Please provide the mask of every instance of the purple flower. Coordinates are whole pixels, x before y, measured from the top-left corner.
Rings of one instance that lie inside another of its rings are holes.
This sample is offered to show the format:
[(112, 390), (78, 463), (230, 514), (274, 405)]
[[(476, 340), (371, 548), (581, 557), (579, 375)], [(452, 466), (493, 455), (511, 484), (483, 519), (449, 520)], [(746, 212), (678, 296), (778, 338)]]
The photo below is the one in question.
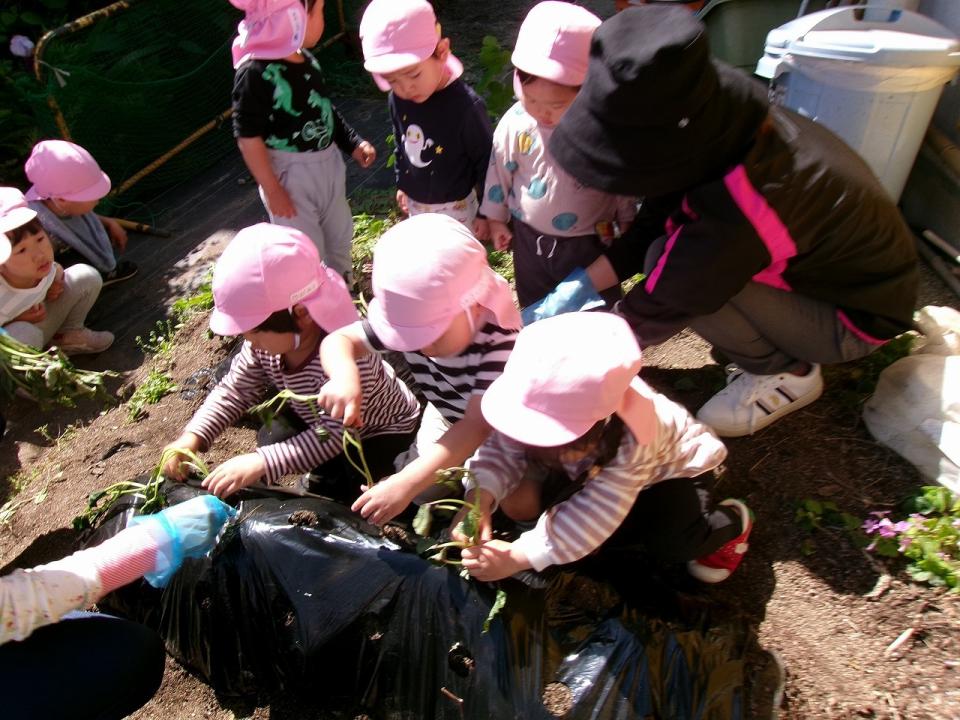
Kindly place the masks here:
[(905, 535), (901, 536), (898, 548), (898, 551), (902, 553), (908, 549), (912, 542), (912, 539), (908, 536)]
[(33, 53), (35, 45), (30, 39), (22, 35), (14, 35), (10, 40), (9, 47), (11, 54), (18, 57), (25, 58), (31, 57)]

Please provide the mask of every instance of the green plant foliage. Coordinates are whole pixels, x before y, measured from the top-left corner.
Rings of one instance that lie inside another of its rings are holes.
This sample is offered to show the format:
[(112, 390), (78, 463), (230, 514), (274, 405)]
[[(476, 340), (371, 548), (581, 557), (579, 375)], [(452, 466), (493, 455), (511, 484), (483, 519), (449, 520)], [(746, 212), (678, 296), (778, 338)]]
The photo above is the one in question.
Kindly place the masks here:
[[(855, 545), (862, 548), (867, 543), (860, 531), (861, 521), (855, 516), (840, 510), (834, 501), (825, 501), (814, 499), (805, 499), (800, 502), (795, 514), (795, 521), (803, 528), (810, 532), (823, 531), (834, 533), (838, 532), (843, 534)], [(814, 543), (809, 538), (801, 544), (801, 553), (806, 556), (814, 555), (816, 551)]]
[(503, 48), (494, 36), (486, 35), (483, 39), (479, 57), (479, 62), (482, 70), (481, 79), (478, 84), (478, 89), (486, 104), (488, 113), (495, 124), (499, 119), (514, 102), (512, 82), (512, 74), (513, 70), (510, 51)]
[(135, 336), (135, 342), (146, 355), (153, 354), (165, 359), (171, 355), (174, 344), (174, 337), (179, 326), (171, 318), (164, 321), (157, 321), (154, 329), (150, 330), (146, 339), (141, 336)]
[(178, 389), (169, 374), (161, 370), (153, 369), (142, 383), (138, 386), (129, 400), (127, 406), (128, 420), (133, 421), (138, 420), (144, 416), (146, 405), (156, 404), (165, 396)]
[(87, 397), (109, 398), (104, 386), (105, 378), (117, 376), (115, 372), (105, 371), (101, 372), (82, 370), (75, 367), (63, 352), (54, 347), (44, 351), (22, 344), (6, 333), (0, 330), (0, 394), (10, 398), (20, 389), (43, 406), (54, 403), (73, 408), (77, 399)]
[(945, 586), (960, 592), (960, 496), (955, 495), (943, 486), (925, 486), (919, 495), (908, 500), (905, 504), (906, 518), (897, 521), (891, 520), (889, 511), (873, 511), (862, 525), (863, 530), (872, 541), (868, 549), (887, 557), (904, 557), (908, 562), (907, 570), (914, 581), (936, 586)]
[(213, 265), (212, 264), (200, 286), (193, 294), (176, 300), (171, 306), (170, 317), (175, 327), (179, 328), (187, 319), (200, 312), (210, 311), (214, 306), (214, 300), (212, 290)]

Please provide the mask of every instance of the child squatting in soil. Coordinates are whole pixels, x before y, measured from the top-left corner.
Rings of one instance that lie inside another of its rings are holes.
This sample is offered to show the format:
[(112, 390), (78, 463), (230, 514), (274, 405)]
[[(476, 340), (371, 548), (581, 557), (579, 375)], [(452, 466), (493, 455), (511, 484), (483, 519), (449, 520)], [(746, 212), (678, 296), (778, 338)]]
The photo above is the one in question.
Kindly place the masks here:
[(35, 144), (25, 165), (25, 173), (32, 185), (25, 194), (31, 208), (36, 211), (40, 221), (51, 240), (56, 243), (62, 264), (68, 266), (77, 262), (89, 263), (99, 271), (106, 286), (129, 279), (137, 273), (138, 267), (130, 261), (117, 261), (114, 249), (123, 254), (128, 242), (127, 233), (117, 220), (93, 213), (97, 203), (109, 193), (111, 186), (111, 180), (101, 169), (90, 153), (76, 144), (62, 140), (46, 140)]
[(0, 324), (7, 333), (22, 343), (42, 349), (54, 343), (67, 355), (92, 354), (102, 352), (112, 345), (114, 338), (111, 332), (91, 330), (85, 326), (86, 319), (101, 290), (102, 279), (97, 269), (85, 264), (77, 264), (65, 269), (55, 262), (53, 247), (34, 210), (30, 208), (23, 194), (15, 188), (0, 187)]
[[(472, 474), (463, 482), (470, 500), (479, 488), (482, 544), (462, 550), (463, 567), (479, 580), (494, 581), (530, 568), (540, 571), (549, 566), (573, 562), (602, 547), (640, 546), (653, 560), (664, 563), (686, 562), (689, 572), (704, 583), (725, 581), (741, 562), (752, 526), (752, 515), (742, 501), (729, 499), (714, 507), (699, 477), (722, 463), (727, 450), (708, 427), (694, 420), (684, 408), (653, 390), (637, 376), (642, 354), (628, 322), (613, 314), (579, 312), (546, 319), (522, 329), (502, 375), (492, 383), (481, 399), (481, 412), (494, 431), (468, 464)], [(537, 522), (513, 542), (491, 538), (491, 513), (498, 508), (513, 520)]]
[[(329, 378), (320, 365), (319, 346), (324, 336), (359, 319), (342, 277), (321, 262), (314, 245), (300, 230), (263, 223), (239, 231), (216, 263), (212, 284), (215, 306), (210, 318), (210, 330), (221, 335), (243, 335), (244, 343), (225, 378), (214, 389), (180, 435), (168, 448), (196, 451), (208, 450), (214, 439), (262, 399), (270, 386), (302, 396), (316, 396)], [(217, 466), (202, 483), (205, 488), (221, 498), (265, 478), (271, 482), (288, 473), (321, 472), (341, 478), (351, 491), (359, 485), (342, 460), (344, 427), (338, 419), (322, 414), (312, 402), (291, 399), (288, 404), (300, 426), (295, 434), (233, 458)], [(358, 430), (372, 472), (377, 478), (392, 471), (393, 458), (409, 446), (414, 437), (420, 407), (413, 395), (378, 356), (370, 356), (357, 362), (357, 394), (366, 409), (364, 426)], [(183, 479), (180, 456), (173, 456), (163, 469), (166, 477)]]
[[(517, 297), (522, 309), (543, 297), (575, 269), (586, 267), (604, 252), (617, 226), (625, 232), (636, 215), (637, 199), (584, 187), (555, 163), (547, 146), (553, 130), (577, 95), (586, 75), (591, 37), (602, 21), (583, 7), (550, 0), (534, 5), (521, 26), (512, 57), (515, 93), (519, 100), (504, 115), (496, 128), (481, 209), (487, 218), (494, 247), (505, 251), (512, 243)], [(602, 294), (609, 306), (621, 297), (619, 285)]]
[(315, 46), (324, 31), (324, 0), (230, 0), (246, 13), (232, 47), (235, 76), (233, 91), (233, 131), (245, 163), (258, 184), (271, 222), (300, 229), (314, 242), (325, 265), (348, 277), (351, 271), (352, 216), (345, 192), (345, 168), (339, 149), (351, 156), (362, 168), (369, 168), (376, 159), (376, 149), (353, 130), (327, 96), (320, 65), (307, 48)]
[(449, 38), (443, 38), (432, 7), (427, 0), (373, 0), (364, 12), (359, 29), (366, 68), (379, 88), (390, 92), (388, 101), (394, 132), (398, 206), (410, 216), (428, 212), (446, 214), (470, 227), (478, 239), (486, 240), (489, 235), (486, 220), (478, 214), (478, 196), (482, 196), (483, 184), (490, 156), (492, 129), (484, 101), (460, 78), (464, 66), (451, 52)]
[(489, 267), (485, 249), (464, 225), (445, 215), (429, 213), (404, 220), (385, 232), (373, 250), (373, 296), (366, 319), (330, 334), (321, 345), (321, 360), (330, 380), (321, 393), (321, 404), (333, 417), (342, 417), (346, 425), (368, 424), (370, 410), (362, 394), (358, 370), (372, 352), (401, 351), (427, 404), (414, 448), (396, 464), (403, 469), (364, 492), (351, 508), (375, 524), (383, 524), (403, 511), (411, 501), (433, 499), (436, 471), (463, 464), (491, 432), (480, 411), (480, 397), (503, 369), (521, 322), (508, 283)]

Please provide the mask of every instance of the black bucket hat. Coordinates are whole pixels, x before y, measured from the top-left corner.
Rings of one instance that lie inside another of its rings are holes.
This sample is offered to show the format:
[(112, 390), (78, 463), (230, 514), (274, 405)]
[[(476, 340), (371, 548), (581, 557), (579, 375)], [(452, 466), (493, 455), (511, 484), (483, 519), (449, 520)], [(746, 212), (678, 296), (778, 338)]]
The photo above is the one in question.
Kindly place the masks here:
[(613, 193), (654, 197), (688, 188), (718, 177), (738, 162), (751, 143), (769, 108), (764, 87), (744, 73), (711, 58), (704, 26), (687, 9), (665, 5), (648, 5), (627, 9), (604, 22), (594, 34), (587, 76), (581, 91), (553, 133), (548, 149), (560, 165), (583, 184)]

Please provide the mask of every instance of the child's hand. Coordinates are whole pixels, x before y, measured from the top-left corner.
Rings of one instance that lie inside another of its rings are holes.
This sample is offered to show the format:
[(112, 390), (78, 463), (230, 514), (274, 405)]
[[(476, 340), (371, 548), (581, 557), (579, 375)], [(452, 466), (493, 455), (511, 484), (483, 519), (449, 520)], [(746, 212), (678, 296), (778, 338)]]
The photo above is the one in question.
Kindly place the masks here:
[(318, 396), (318, 403), (328, 415), (334, 419), (342, 419), (343, 425), (347, 427), (362, 427), (361, 411), (362, 393), (360, 386), (352, 379), (331, 379), (321, 387)]
[(40, 302), (29, 308), (18, 316), (14, 318), (11, 322), (24, 322), (36, 324), (43, 321), (46, 317), (46, 308), (44, 302)]
[(114, 218), (102, 217), (100, 219), (105, 228), (112, 243), (121, 253), (125, 251), (128, 241), (128, 235), (126, 231)]
[(206, 489), (212, 494), (221, 498), (232, 494), (254, 483), (264, 475), (266, 470), (265, 464), (261, 456), (255, 453), (250, 453), (237, 456), (216, 467), (202, 482), (202, 487)]
[(399, 479), (395, 475), (384, 479), (371, 487), (363, 486), (365, 492), (352, 504), (351, 509), (373, 524), (382, 525), (401, 513), (413, 499), (415, 492), (411, 492), (408, 484)]
[(505, 251), (509, 249), (512, 239), (512, 234), (509, 228), (505, 223), (488, 218), (489, 231), (490, 237), (496, 250)]
[(56, 271), (54, 279), (47, 291), (45, 298), (46, 301), (54, 301), (62, 295), (65, 288), (64, 279), (64, 270), (59, 264), (55, 264)]
[(288, 193), (284, 187), (278, 183), (276, 186), (269, 189), (264, 188), (264, 192), (268, 209), (272, 215), (280, 217), (292, 217), (296, 216), (296, 209)]
[[(493, 495), (487, 491), (481, 489), (467, 492), (466, 500), (478, 502), (480, 509), (480, 517), (478, 522), (479, 534), (479, 542), (484, 543), (492, 539), (492, 516), (491, 509), (494, 503)], [(464, 506), (454, 517), (449, 527), (452, 539), (461, 542), (473, 542), (474, 538), (469, 538), (459, 531), (459, 526), (468, 513), (470, 509)], [(475, 500), (475, 493), (479, 493), (479, 498)]]
[(408, 205), (407, 201), (407, 197), (405, 193), (401, 190), (397, 190), (396, 197), (396, 201), (399, 208), (403, 215), (409, 215)]
[(372, 144), (364, 140), (352, 151), (352, 156), (359, 166), (363, 168), (368, 168), (376, 161), (376, 149)]
[[(161, 470), (161, 474), (168, 479), (181, 482), (186, 478), (188, 468), (183, 465), (183, 460), (188, 459), (184, 453), (169, 456)], [(192, 433), (184, 433), (180, 438), (164, 447), (161, 455), (174, 450), (188, 450), (195, 453), (200, 451), (201, 439)]]
[(496, 581), (513, 575), (532, 566), (523, 552), (515, 548), (513, 543), (497, 540), (491, 540), (480, 545), (466, 548), (461, 551), (463, 566), (473, 578), (483, 581)]
[(474, 220), (472, 229), (473, 233), (477, 240), (484, 242), (490, 239), (490, 229), (488, 220), (485, 218), (478, 217)]

